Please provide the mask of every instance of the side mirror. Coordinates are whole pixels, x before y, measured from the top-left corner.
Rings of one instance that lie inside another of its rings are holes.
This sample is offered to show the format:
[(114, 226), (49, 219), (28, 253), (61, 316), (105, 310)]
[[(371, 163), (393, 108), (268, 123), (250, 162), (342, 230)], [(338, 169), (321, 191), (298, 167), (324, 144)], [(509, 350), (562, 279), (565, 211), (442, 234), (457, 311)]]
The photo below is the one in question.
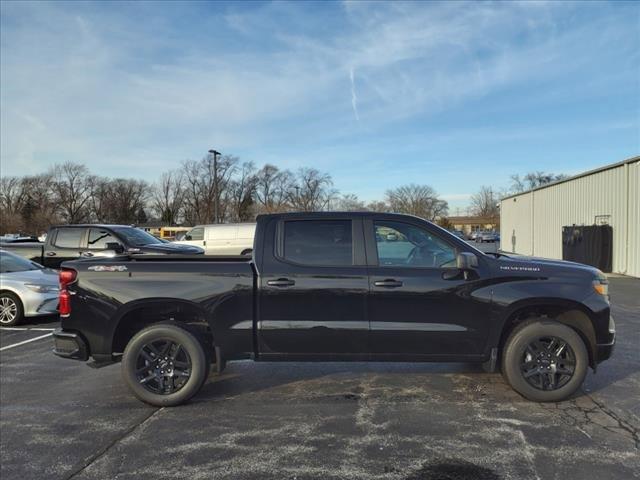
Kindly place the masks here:
[(462, 252), (457, 255), (456, 260), (456, 267), (461, 270), (467, 271), (474, 268), (478, 268), (478, 260), (476, 256), (472, 253), (466, 252)]
[(124, 252), (124, 248), (120, 243), (116, 242), (110, 242), (106, 243), (106, 249), (114, 251), (116, 254), (120, 254)]
[(187, 233), (184, 237), (184, 240), (190, 241), (192, 240), (192, 236), (188, 234)]

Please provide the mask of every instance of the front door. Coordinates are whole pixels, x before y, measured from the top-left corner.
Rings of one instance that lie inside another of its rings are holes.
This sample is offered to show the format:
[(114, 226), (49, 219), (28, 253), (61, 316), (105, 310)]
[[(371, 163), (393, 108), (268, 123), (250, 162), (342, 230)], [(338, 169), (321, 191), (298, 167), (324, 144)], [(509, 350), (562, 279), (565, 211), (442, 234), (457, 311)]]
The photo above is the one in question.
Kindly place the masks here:
[(367, 251), (374, 257), (370, 270), (370, 297), (368, 306), (371, 334), (372, 356), (431, 356), (454, 357), (479, 354), (483, 351), (488, 332), (490, 302), (483, 296), (474, 296), (474, 291), (479, 287), (481, 274), (474, 272), (466, 276), (455, 268), (458, 248), (445, 234), (430, 226), (380, 219), (366, 222), (366, 233), (374, 246)]
[(264, 262), (260, 278), (258, 335), (260, 352), (265, 358), (283, 356), (305, 358), (321, 357), (325, 359), (347, 357), (366, 357), (368, 353), (368, 322), (366, 316), (366, 304), (369, 286), (365, 261), (362, 221), (342, 217), (298, 220), (272, 221), (266, 229), (265, 238), (277, 238), (275, 249), (264, 248)]

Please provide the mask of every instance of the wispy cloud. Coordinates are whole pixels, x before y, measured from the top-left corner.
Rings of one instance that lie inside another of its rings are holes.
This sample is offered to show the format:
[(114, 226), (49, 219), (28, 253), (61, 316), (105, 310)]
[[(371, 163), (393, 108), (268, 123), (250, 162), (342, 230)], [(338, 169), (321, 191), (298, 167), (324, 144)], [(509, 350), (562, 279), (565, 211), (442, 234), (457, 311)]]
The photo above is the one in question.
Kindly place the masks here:
[[(629, 98), (637, 96), (640, 41), (636, 21), (640, 8), (637, 4), (577, 6), (569, 3), (358, 2), (315, 4), (278, 2), (261, 4), (174, 3), (126, 4), (114, 9), (111, 4), (2, 2), (0, 73), (2, 175), (41, 171), (53, 162), (68, 160), (87, 162), (96, 173), (149, 176), (188, 157), (197, 157), (212, 146), (257, 162), (268, 161), (291, 167), (309, 163), (331, 171), (339, 188), (384, 190), (389, 182), (428, 182), (444, 194), (460, 191), (452, 178), (489, 183), (492, 175), (476, 158), (514, 164), (533, 157), (582, 159), (599, 154), (613, 156), (640, 145), (627, 139), (640, 122)], [(629, 129), (601, 130), (598, 125), (629, 124)], [(351, 102), (346, 102), (345, 72), (349, 72)], [(597, 132), (584, 139), (583, 131)], [(424, 169), (427, 163), (441, 168)]]
[(351, 101), (354, 114), (355, 117), (358, 122), (360, 121), (357, 105), (357, 97), (355, 87), (354, 70), (352, 66), (349, 71), (351, 87)]

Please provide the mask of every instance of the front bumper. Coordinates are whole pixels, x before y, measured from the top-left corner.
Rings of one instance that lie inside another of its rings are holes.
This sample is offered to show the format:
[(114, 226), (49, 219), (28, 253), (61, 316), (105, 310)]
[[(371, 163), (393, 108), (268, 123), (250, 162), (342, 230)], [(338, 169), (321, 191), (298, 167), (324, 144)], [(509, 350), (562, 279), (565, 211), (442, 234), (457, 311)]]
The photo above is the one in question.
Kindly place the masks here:
[(599, 363), (608, 359), (611, 357), (615, 346), (616, 336), (615, 322), (612, 316), (610, 316), (609, 321), (608, 336), (608, 340), (606, 343), (602, 343), (596, 344), (596, 363)]
[(82, 336), (76, 333), (65, 331), (62, 329), (57, 329), (53, 332), (54, 346), (53, 353), (59, 357), (84, 361), (89, 360), (89, 350), (86, 342), (82, 337)]

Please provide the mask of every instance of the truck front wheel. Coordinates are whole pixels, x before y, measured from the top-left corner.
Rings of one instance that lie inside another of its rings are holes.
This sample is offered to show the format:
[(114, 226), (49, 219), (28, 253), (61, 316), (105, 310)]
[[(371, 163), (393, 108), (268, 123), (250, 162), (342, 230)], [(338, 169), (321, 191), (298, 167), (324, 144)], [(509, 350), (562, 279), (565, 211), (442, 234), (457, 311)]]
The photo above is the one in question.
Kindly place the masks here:
[(546, 319), (534, 319), (526, 322), (513, 331), (506, 342), (502, 357), (502, 372), (508, 382), (518, 393), (531, 400), (541, 402), (561, 401), (573, 394), (582, 384), (586, 375), (589, 361), (586, 346), (578, 333), (568, 326)]
[(206, 380), (209, 370), (209, 362), (201, 342), (194, 333), (178, 325), (163, 323), (150, 326), (139, 332), (130, 340), (125, 349), (122, 360), (122, 371), (125, 381), (136, 397), (149, 404), (162, 407), (179, 405), (187, 401), (198, 392)]

